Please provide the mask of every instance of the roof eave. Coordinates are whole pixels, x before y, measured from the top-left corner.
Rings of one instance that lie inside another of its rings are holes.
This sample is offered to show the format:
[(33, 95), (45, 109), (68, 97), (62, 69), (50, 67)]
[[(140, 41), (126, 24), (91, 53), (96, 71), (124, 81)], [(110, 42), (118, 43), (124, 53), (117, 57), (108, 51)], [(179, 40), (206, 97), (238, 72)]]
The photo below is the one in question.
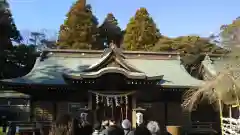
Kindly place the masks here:
[(162, 84), (161, 87), (166, 88), (178, 88), (191, 89), (197, 89), (201, 87), (203, 85), (174, 85)]

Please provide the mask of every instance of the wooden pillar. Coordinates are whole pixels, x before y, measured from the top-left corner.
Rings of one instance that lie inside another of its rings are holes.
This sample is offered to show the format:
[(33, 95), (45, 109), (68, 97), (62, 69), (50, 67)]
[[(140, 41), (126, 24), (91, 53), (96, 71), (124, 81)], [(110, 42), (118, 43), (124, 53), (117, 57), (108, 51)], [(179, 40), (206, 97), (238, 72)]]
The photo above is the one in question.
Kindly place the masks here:
[(58, 114), (57, 107), (57, 102), (55, 101), (53, 101), (53, 121), (56, 121), (57, 117), (57, 112)]
[(30, 111), (30, 120), (31, 122), (34, 121), (35, 115), (35, 111), (34, 113), (35, 107), (33, 103), (34, 102), (32, 97), (31, 99), (30, 97), (29, 101)]
[[(134, 110), (132, 110), (132, 127), (135, 128), (136, 128), (136, 111)], [(134, 93), (132, 96), (132, 108), (136, 108), (136, 96)]]

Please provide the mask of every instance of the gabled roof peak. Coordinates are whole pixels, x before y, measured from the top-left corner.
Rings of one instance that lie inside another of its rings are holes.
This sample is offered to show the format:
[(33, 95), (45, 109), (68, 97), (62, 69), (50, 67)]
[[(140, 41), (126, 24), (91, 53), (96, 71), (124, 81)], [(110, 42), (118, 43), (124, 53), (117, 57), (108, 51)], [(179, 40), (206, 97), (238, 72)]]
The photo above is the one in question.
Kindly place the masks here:
[(109, 46), (109, 48), (106, 48), (103, 53), (102, 57), (108, 54), (109, 53), (113, 53), (115, 56), (120, 57), (125, 59), (126, 58), (122, 52), (123, 51), (114, 44), (112, 42)]
[(119, 48), (117, 48), (114, 44), (110, 44), (109, 48), (106, 49), (103, 54), (101, 58), (102, 59), (98, 59), (100, 60), (86, 69), (82, 71), (84, 72), (88, 72), (101, 69), (101, 68), (109, 66), (114, 66), (110, 64), (114, 64), (115, 66), (119, 65), (117, 66), (123, 67), (123, 68), (132, 72), (142, 72), (140, 71), (134, 67), (129, 63), (127, 63), (126, 59), (125, 61), (125, 57), (124, 55)]
[(117, 47), (114, 43), (110, 43), (109, 47), (112, 49), (116, 49)]

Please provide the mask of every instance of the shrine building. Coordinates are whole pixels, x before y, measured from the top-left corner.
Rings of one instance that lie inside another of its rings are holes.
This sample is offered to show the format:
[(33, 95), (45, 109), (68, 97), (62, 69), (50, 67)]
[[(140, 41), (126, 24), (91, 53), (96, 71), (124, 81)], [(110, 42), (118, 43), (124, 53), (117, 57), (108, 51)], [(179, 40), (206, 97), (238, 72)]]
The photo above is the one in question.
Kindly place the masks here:
[[(206, 122), (205, 120), (197, 119), (193, 121), (190, 113), (183, 111), (181, 105), (183, 93), (187, 90), (204, 85), (204, 81), (193, 78), (185, 69), (181, 62), (180, 57), (178, 53), (163, 53), (149, 52), (123, 51), (113, 45), (103, 51), (87, 50), (45, 50), (37, 60), (32, 70), (26, 76), (10, 79), (5, 79), (0, 81), (1, 89), (5, 91), (10, 90), (27, 95), (24, 99), (21, 97), (17, 98), (24, 100), (29, 109), (29, 115), (24, 114), (24, 117), (28, 118), (33, 121), (53, 121), (63, 114), (70, 114), (78, 118), (82, 112), (88, 113), (88, 121), (92, 122), (106, 118), (115, 118), (118, 122), (126, 118), (132, 121), (133, 127), (136, 127), (136, 112), (140, 109), (143, 113), (145, 121), (154, 120), (158, 121), (161, 126), (191, 127), (192, 123), (201, 121)], [(217, 113), (208, 108), (209, 112), (207, 117), (211, 118), (211, 122), (215, 122), (218, 117)], [(196, 114), (199, 116), (204, 114)]]

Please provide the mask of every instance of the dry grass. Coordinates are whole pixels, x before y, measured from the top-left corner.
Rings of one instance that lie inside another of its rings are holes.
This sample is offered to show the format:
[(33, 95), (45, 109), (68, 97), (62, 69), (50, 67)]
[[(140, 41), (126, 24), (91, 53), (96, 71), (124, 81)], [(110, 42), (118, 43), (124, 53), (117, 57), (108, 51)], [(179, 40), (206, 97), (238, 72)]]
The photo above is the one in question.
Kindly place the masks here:
[(240, 49), (239, 47), (232, 49), (232, 53), (230, 53), (227, 57), (222, 59), (223, 61), (223, 65), (219, 65), (225, 68), (216, 76), (213, 76), (211, 80), (205, 82), (207, 83), (202, 87), (196, 90), (197, 89), (192, 89), (186, 92), (183, 97), (184, 101), (182, 105), (186, 110), (190, 111), (196, 108), (198, 104), (204, 100), (208, 100), (210, 104), (214, 105), (218, 105), (220, 99), (221, 100), (223, 104), (231, 105), (235, 104), (239, 104), (238, 99), (240, 99), (240, 61), (239, 57), (240, 53)]

